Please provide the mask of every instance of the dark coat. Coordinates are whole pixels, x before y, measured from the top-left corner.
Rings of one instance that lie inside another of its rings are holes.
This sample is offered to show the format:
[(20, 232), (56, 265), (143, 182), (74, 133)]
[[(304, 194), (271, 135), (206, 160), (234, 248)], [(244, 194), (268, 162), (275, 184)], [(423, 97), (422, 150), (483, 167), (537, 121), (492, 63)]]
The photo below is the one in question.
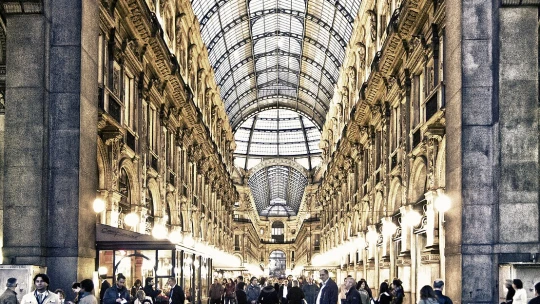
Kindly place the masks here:
[(453, 304), (452, 300), (448, 297), (443, 295), (441, 290), (436, 290), (434, 291), (437, 297), (437, 299), (439, 304)]
[(248, 304), (247, 296), (244, 290), (238, 289), (237, 288), (235, 292), (236, 294), (236, 298), (237, 304)]
[(302, 304), (302, 300), (305, 297), (303, 292), (300, 288), (295, 286), (296, 287), (291, 287), (288, 291), (286, 298), (288, 302), (286, 303), (291, 304)]
[(169, 297), (171, 300), (171, 304), (184, 304), (185, 300), (185, 295), (183, 290), (181, 286), (177, 284), (176, 284), (171, 291)]
[(305, 296), (305, 297), (307, 304), (315, 304), (319, 290), (319, 286), (316, 284), (309, 284), (307, 283), (303, 285), (302, 290)]
[(130, 294), (128, 290), (124, 287), (122, 289), (118, 289), (117, 285), (115, 283), (115, 285), (107, 289), (104, 295), (103, 302), (105, 304), (116, 304), (116, 299), (121, 298), (123, 298), (129, 302), (130, 300)]
[(150, 297), (155, 304), (156, 301), (156, 297), (162, 292), (159, 290), (154, 290), (153, 286), (151, 285), (146, 285), (145, 287), (144, 285), (143, 291), (144, 291), (146, 296)]
[(275, 290), (273, 286), (265, 286), (261, 291), (260, 296), (259, 294), (258, 302), (262, 304), (274, 304), (279, 303), (278, 294), (276, 290)]
[(105, 280), (101, 283), (100, 290), (100, 296), (99, 294), (100, 299), (100, 303), (103, 303), (103, 298), (107, 289), (111, 287), (111, 284), (106, 280)]
[(325, 285), (321, 288), (319, 292), (321, 293), (320, 300), (320, 304), (337, 304), (338, 302), (338, 294), (339, 296), (338, 288), (337, 284), (331, 279), (329, 278)]
[(17, 293), (11, 289), (9, 288), (8, 287), (0, 297), (0, 304), (19, 304), (19, 302), (17, 298)]
[(540, 296), (536, 297), (530, 300), (528, 304), (540, 304)]
[(346, 297), (345, 302), (347, 304), (362, 304), (361, 302), (361, 298), (360, 294), (353, 285), (346, 293)]
[(250, 304), (251, 302), (252, 301), (257, 301), (261, 291), (261, 287), (257, 285), (255, 285), (249, 284), (247, 287), (247, 293), (246, 291), (247, 300)]
[(394, 288), (394, 304), (401, 304), (403, 303), (404, 293), (403, 289), (401, 286)]

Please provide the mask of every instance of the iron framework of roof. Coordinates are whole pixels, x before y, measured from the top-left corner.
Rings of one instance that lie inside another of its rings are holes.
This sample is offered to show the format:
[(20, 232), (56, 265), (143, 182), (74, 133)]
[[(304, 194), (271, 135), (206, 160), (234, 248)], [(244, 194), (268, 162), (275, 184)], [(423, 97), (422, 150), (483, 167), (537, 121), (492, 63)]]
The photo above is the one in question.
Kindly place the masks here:
[(256, 172), (249, 178), (248, 183), (250, 188), (258, 211), (261, 216), (292, 216), (296, 215), (301, 203), (305, 188), (308, 182), (307, 178), (299, 171), (291, 167), (283, 166), (268, 166)]
[(325, 119), (337, 80), (340, 68), (345, 56), (345, 49), (352, 32), (352, 26), (362, 0), (192, 0), (192, 7), (201, 24), (201, 36), (207, 45), (209, 56), (231, 124), (235, 130), (246, 120), (254, 114), (269, 108), (286, 108), (301, 112), (321, 129)]

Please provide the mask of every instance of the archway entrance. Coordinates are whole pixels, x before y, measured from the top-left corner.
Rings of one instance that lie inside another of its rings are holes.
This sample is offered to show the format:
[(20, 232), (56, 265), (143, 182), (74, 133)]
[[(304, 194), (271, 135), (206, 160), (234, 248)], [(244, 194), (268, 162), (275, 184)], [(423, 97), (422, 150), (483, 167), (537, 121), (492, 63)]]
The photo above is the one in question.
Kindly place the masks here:
[(287, 274), (285, 273), (286, 267), (286, 257), (284, 252), (279, 250), (275, 250), (270, 253), (269, 261), (270, 259), (269, 268), (269, 275), (272, 277), (279, 277), (284, 276)]

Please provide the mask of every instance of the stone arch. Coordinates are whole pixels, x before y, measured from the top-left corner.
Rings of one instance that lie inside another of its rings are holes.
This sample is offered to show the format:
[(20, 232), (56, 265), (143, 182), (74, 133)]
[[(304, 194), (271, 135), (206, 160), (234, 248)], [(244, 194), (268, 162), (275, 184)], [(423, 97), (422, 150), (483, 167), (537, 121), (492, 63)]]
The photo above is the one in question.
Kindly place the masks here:
[(373, 208), (374, 215), (373, 217), (374, 223), (379, 222), (380, 219), (386, 215), (383, 197), (382, 192), (378, 191), (377, 191), (375, 195), (375, 199), (374, 210)]
[(162, 216), (162, 210), (161, 206), (159, 186), (157, 182), (154, 178), (149, 178), (147, 182), (147, 187), (152, 196), (153, 211), (155, 216)]
[(402, 197), (401, 193), (402, 191), (402, 186), (401, 177), (394, 177), (391, 182), (390, 184), (390, 188), (388, 202), (388, 211), (393, 214), (394, 213), (401, 207), (402, 203), (401, 201)]
[(107, 190), (111, 187), (110, 182), (112, 174), (112, 170), (106, 147), (100, 137), (98, 135), (97, 146), (97, 158), (98, 180), (98, 190)]
[(362, 228), (366, 229), (369, 223), (368, 224), (369, 214), (369, 203), (368, 201), (364, 201), (362, 204), (361, 215), (361, 222)]
[(446, 181), (445, 177), (446, 167), (446, 136), (444, 136), (439, 145), (438, 154), (437, 152), (436, 167), (435, 166), (436, 173), (436, 180), (435, 187), (438, 188), (442, 188), (446, 187)]
[(346, 235), (347, 239), (350, 239), (353, 235), (353, 227), (351, 218), (348, 218), (346, 222)]
[(140, 186), (138, 178), (137, 169), (130, 158), (124, 157), (120, 162), (119, 168), (120, 170), (124, 169), (127, 175), (128, 179), (130, 183), (130, 187), (131, 203), (135, 203), (137, 205), (141, 205)]
[(409, 194), (409, 198), (411, 203), (417, 202), (423, 199), (425, 194), (427, 190), (427, 180), (426, 161), (425, 157), (421, 156), (416, 158), (413, 163), (411, 172)]
[(180, 222), (179, 217), (180, 213), (178, 211), (177, 207), (173, 193), (168, 192), (166, 196), (166, 202), (169, 207), (170, 213), (169, 215), (170, 221), (171, 226), (176, 226), (180, 225)]
[(355, 209), (352, 223), (353, 227), (353, 232), (355, 235), (359, 233), (357, 232), (360, 232), (361, 228), (360, 215), (358, 210), (356, 210)]

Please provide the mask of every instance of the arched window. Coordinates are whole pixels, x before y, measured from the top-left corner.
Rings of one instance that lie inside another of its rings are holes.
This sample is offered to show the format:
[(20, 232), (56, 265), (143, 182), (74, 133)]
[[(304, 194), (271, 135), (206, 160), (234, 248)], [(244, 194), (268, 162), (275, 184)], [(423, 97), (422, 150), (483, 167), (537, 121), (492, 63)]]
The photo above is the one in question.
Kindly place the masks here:
[(272, 277), (284, 277), (286, 274), (285, 269), (286, 271), (286, 256), (284, 252), (279, 250), (278, 250), (271, 252), (269, 258), (269, 275)]
[(284, 226), (283, 222), (279, 221), (276, 221), (272, 223), (272, 240), (277, 243), (281, 243), (284, 242)]

